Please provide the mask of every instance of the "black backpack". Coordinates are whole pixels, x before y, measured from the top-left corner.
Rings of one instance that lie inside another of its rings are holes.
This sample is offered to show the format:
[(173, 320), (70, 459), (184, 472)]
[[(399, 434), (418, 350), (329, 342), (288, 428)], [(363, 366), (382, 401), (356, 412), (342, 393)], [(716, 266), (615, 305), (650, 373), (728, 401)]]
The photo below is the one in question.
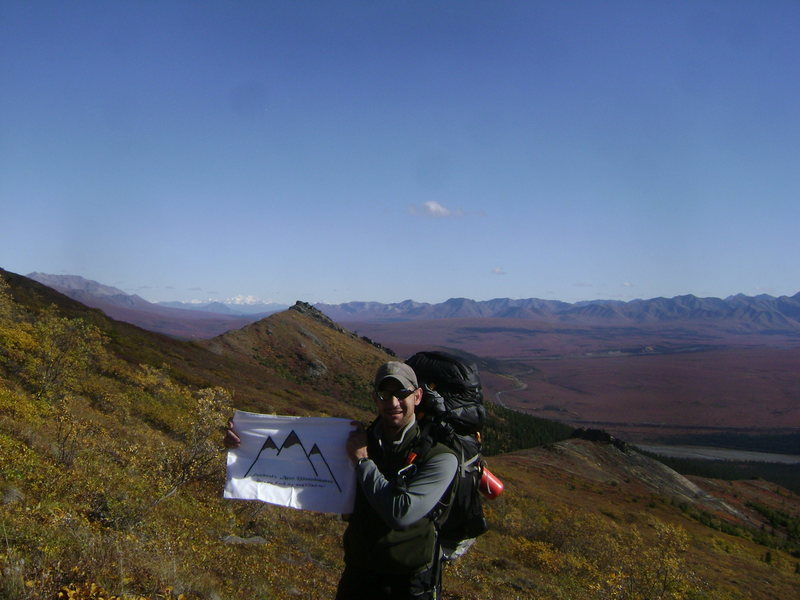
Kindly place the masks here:
[(463, 554), (474, 542), (476, 537), (486, 532), (488, 528), (483, 512), (478, 486), (481, 476), (482, 461), (480, 435), (485, 418), (485, 410), (479, 374), (475, 364), (448, 353), (439, 351), (422, 351), (412, 356), (405, 362), (414, 370), (424, 394), (418, 410), (420, 428), (424, 437), (433, 443), (440, 442), (454, 450), (460, 461), (455, 484), (449, 499), (449, 505), (439, 514), (438, 525), (444, 560), (453, 560)]

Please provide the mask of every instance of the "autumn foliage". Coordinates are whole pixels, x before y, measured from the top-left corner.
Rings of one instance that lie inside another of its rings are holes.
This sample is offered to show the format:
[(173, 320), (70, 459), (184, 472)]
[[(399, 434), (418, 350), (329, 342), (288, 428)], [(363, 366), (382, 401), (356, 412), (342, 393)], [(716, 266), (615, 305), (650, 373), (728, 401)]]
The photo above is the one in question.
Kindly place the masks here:
[[(274, 507), (263, 503), (222, 500), (225, 455), (220, 443), (225, 423), (238, 399), (214, 378), (237, 376), (176, 368), (165, 349), (136, 347), (123, 356), (118, 349), (130, 342), (98, 323), (53, 307), (17, 303), (0, 275), (0, 598), (11, 600), (174, 600), (331, 597), (342, 566), (340, 540), (344, 525), (338, 517)], [(576, 486), (566, 476), (551, 482), (533, 478), (523, 456), (490, 457), (492, 470), (506, 481), (506, 493), (486, 507), (491, 529), (466, 556), (445, 569), (445, 598), (473, 600), (527, 598), (649, 600), (770, 598), (714, 580), (714, 570), (724, 572), (733, 563), (775, 583), (765, 594), (796, 590), (794, 564), (784, 552), (773, 550), (770, 565), (763, 561), (764, 547), (705, 528), (660, 498), (624, 499), (630, 510), (613, 509), (619, 499), (608, 486)], [(292, 400), (298, 385), (308, 385), (306, 371), (287, 369), (286, 387), (273, 386), (262, 393)], [(324, 385), (342, 398), (362, 384), (330, 372)], [(358, 397), (352, 410), (363, 415), (368, 404)], [(322, 348), (332, 333), (313, 333)], [(322, 396), (314, 391), (314, 402), (323, 405)], [(358, 369), (369, 371), (371, 357)], [(262, 362), (268, 351), (262, 348), (257, 358)]]

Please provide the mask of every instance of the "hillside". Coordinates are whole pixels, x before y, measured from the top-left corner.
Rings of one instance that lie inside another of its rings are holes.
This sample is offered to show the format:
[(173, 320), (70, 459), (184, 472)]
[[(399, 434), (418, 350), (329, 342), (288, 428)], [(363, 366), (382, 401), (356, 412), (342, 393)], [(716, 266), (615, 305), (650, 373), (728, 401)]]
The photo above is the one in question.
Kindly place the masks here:
[[(391, 358), (385, 350), (345, 330), (307, 304), (299, 302), (288, 310), (271, 316), (245, 327), (199, 343), (216, 355), (227, 356), (246, 364), (263, 367), (305, 388), (319, 391), (347, 406), (355, 406), (368, 412), (372, 411), (369, 382), (377, 366)], [(307, 407), (328, 415), (347, 416), (340, 411), (330, 411), (333, 407), (327, 402)]]
[[(300, 313), (296, 311), (277, 313), (261, 321), (259, 327), (276, 328), (280, 335), (277, 344), (286, 355), (284, 362), (278, 361), (272, 365), (222, 352), (216, 340), (202, 341), (184, 341), (149, 331), (128, 323), (109, 318), (99, 310), (91, 309), (52, 289), (22, 276), (0, 270), (12, 287), (15, 300), (37, 314), (52, 305), (64, 317), (83, 319), (102, 332), (112, 353), (130, 365), (144, 364), (167, 370), (171, 377), (183, 384), (201, 387), (220, 386), (230, 391), (236, 400), (236, 406), (244, 409), (293, 415), (311, 415), (325, 406), (327, 414), (338, 416), (352, 416), (350, 399), (363, 391), (363, 383), (357, 377), (352, 377), (353, 386), (340, 385), (336, 397), (328, 394), (327, 379), (320, 382), (313, 376), (306, 376), (301, 366), (294, 373), (295, 359), (302, 361), (303, 347), (309, 335), (326, 336), (328, 329), (312, 318), (298, 319)], [(360, 374), (366, 374), (388, 356), (373, 345), (350, 334), (343, 334), (344, 344), (354, 346), (355, 350), (346, 353), (354, 362), (346, 368)], [(366, 370), (362, 363), (373, 363)]]
[[(379, 348), (325, 320), (304, 304), (208, 342), (183, 342), (120, 323), (26, 278), (0, 271), (9, 288), (0, 285), (0, 514), (4, 537), (0, 550), (0, 597), (17, 600), (64, 597), (82, 600), (116, 597), (159, 600), (230, 598), (330, 598), (342, 567), (340, 539), (344, 524), (337, 518), (254, 503), (221, 500), (224, 455), (219, 445), (225, 419), (234, 407), (264, 412), (370, 418), (371, 410), (363, 394), (372, 369), (389, 356)], [(506, 482), (506, 493), (487, 507), (491, 529), (467, 556), (445, 572), (446, 599), (572, 598), (672, 598), (761, 599), (791, 597), (799, 591), (797, 526), (800, 515), (799, 497), (768, 483), (687, 480), (626, 446), (601, 440), (572, 439), (491, 457), (490, 468)], [(505, 434), (526, 420), (498, 409), (491, 436)]]
[[(799, 497), (762, 481), (727, 482), (683, 477), (628, 448), (600, 441), (573, 440), (493, 458), (491, 466), (509, 486), (509, 493), (490, 505), (490, 518), (496, 527), (482, 539), (459, 573), (479, 578), (483, 574), (503, 591), (493, 596), (489, 584), (483, 586), (488, 598), (714, 598), (770, 599), (795, 597), (800, 589), (798, 558), (755, 542), (775, 525), (763, 508), (768, 505), (784, 515), (791, 514), (797, 524)], [(652, 584), (660, 578), (671, 583), (666, 591)], [(460, 581), (452, 583), (469, 599), (468, 587)], [(775, 533), (783, 541), (787, 531)]]

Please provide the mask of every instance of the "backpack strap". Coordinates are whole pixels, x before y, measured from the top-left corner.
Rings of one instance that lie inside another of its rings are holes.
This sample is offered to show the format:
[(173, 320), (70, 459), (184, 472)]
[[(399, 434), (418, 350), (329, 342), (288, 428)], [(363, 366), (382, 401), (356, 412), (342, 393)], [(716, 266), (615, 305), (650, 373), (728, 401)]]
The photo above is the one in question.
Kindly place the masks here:
[(429, 421), (419, 423), (419, 434), (414, 444), (413, 444), (406, 460), (406, 465), (412, 465), (420, 456), (425, 458), (436, 443), (431, 431), (433, 423)]
[[(446, 519), (456, 493), (464, 464), (463, 450), (460, 456), (453, 448), (441, 439), (443, 424), (429, 419), (419, 424), (420, 434), (409, 452), (406, 464), (410, 465), (415, 464), (418, 459), (425, 460), (430, 457), (432, 450), (435, 455), (446, 452), (455, 454), (458, 461), (458, 468), (448, 488), (427, 516), (435, 525), (438, 533), (439, 527)], [(442, 450), (434, 449), (437, 444), (441, 444)]]

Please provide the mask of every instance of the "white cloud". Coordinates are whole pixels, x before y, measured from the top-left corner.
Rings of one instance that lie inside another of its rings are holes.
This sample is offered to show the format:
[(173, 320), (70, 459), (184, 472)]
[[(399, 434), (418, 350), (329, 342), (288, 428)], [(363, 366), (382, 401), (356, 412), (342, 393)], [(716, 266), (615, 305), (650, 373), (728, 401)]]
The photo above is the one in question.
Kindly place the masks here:
[(426, 201), (421, 206), (413, 205), (412, 208), (412, 213), (437, 218), (445, 218), (449, 217), (462, 216), (464, 212), (460, 209), (452, 210), (435, 201)]
[(493, 274), (498, 275), (504, 275), (506, 274), (505, 270), (501, 267), (499, 266), (495, 266), (491, 271)]
[(627, 287), (630, 288), (635, 287), (633, 283), (629, 282), (625, 281), (627, 282), (623, 282), (623, 287)]

